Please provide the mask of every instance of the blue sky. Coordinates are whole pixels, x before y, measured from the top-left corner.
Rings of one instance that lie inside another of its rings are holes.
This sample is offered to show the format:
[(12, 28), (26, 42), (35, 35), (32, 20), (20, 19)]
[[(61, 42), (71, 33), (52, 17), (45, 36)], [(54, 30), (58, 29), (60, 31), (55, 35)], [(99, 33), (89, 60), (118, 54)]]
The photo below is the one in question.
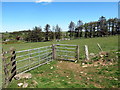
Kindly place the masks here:
[(52, 26), (57, 24), (61, 27), (63, 31), (67, 31), (68, 30), (68, 26), (70, 22), (70, 21), (74, 21), (76, 24), (78, 20), (82, 20), (84, 23), (87, 22), (94, 21), (98, 20), (100, 16), (105, 16), (107, 19), (110, 18), (118, 17), (118, 3), (116, 2), (60, 2), (44, 3), (26, 2), (3, 2), (2, 5), (2, 21), (3, 31), (10, 31), (8, 32), (16, 31), (32, 29), (35, 26), (41, 26), (43, 29), (46, 24), (50, 24), (52, 28)]
[[(51, 0), (54, 2), (118, 2), (120, 0)], [(39, 0), (2, 0), (2, 2), (34, 2)], [(47, 1), (48, 0), (46, 0), (46, 1)]]

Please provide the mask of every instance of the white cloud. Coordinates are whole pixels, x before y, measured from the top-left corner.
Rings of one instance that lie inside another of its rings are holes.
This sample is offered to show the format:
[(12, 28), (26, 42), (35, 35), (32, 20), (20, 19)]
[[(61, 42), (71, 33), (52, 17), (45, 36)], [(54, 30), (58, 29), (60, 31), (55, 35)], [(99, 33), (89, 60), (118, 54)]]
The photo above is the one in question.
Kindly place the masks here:
[(47, 2), (53, 2), (53, 0), (37, 0), (36, 3)]

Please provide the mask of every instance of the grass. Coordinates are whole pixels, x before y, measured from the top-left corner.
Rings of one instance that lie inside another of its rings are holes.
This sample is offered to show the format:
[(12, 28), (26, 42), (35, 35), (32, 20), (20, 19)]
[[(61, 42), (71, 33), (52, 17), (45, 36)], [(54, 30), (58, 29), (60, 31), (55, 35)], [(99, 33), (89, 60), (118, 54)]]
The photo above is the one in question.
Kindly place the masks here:
[[(54, 61), (50, 63), (35, 69), (29, 72), (30, 73), (32, 74), (32, 78), (30, 79), (13, 80), (8, 87), (9, 88), (22, 88), (17, 86), (17, 83), (23, 83), (24, 81), (28, 83), (29, 84), (28, 88), (118, 88), (118, 83), (120, 87), (120, 81), (119, 83), (118, 77), (120, 73), (118, 70), (117, 65), (118, 64), (114, 64), (107, 66), (100, 66), (94, 67), (94, 66), (83, 68), (80, 64), (76, 64), (72, 62), (58, 61)], [(35, 85), (33, 84), (33, 80), (34, 80), (39, 84)], [(50, 68), (53, 67), (53, 69)], [(71, 66), (72, 64), (72, 68)]]
[(80, 51), (85, 46), (83, 45), (88, 45), (90, 52), (96, 52), (98, 50), (97, 43), (99, 43), (103, 49), (104, 51), (113, 49), (117, 49), (118, 47), (118, 36), (111, 36), (109, 37), (102, 37), (90, 38), (84, 39), (86, 38), (82, 39), (76, 39), (68, 41), (63, 41), (57, 42), (53, 41), (45, 42), (41, 42), (27, 43), (22, 43), (16, 44), (18, 43), (14, 44), (3, 44), (3, 49), (5, 50), (9, 50), (10, 47), (14, 47), (17, 51), (21, 50), (25, 50), (31, 48), (35, 48), (39, 47), (46, 46), (58, 43), (61, 44), (68, 44), (79, 45), (80, 47)]
[[(24, 82), (24, 81), (28, 83), (29, 84), (28, 88), (78, 88), (117, 88), (119, 83), (120, 83), (117, 78), (119, 74), (117, 66), (117, 64), (115, 64), (107, 66), (102, 66), (100, 65), (96, 67), (92, 66), (92, 67), (83, 68), (79, 63), (77, 64), (76, 64), (72, 62), (64, 62), (54, 61), (49, 64), (45, 65), (44, 65), (29, 72), (33, 75), (31, 79), (25, 80), (27, 79), (17, 80), (19, 81), (13, 80), (8, 87), (11, 88), (18, 88), (17, 83)], [(12, 46), (13, 48), (14, 46), (17, 51), (24, 50), (31, 48), (35, 48), (39, 47), (46, 46), (54, 44), (68, 44), (79, 45), (80, 47), (80, 59), (81, 61), (84, 57), (84, 45), (88, 45), (89, 51), (89, 53), (97, 53), (100, 51), (97, 46), (97, 43), (99, 43), (104, 51), (109, 51), (118, 49), (118, 36), (111, 36), (109, 37), (103, 37), (84, 39), (76, 39), (68, 41), (63, 41), (57, 42), (53, 41), (45, 42), (25, 43), (13, 44), (4, 44), (3, 47), (4, 50), (10, 50), (8, 49)], [(32, 81), (34, 80), (37, 81), (38, 84), (37, 85), (33, 85)], [(52, 67), (53, 67), (53, 69), (49, 69)], [(113, 58), (112, 55), (111, 58)], [(96, 58), (95, 59), (96, 61)], [(81, 73), (82, 72), (84, 73)]]
[(48, 46), (54, 44), (68, 44), (79, 45), (80, 49), (80, 58), (83, 59), (84, 57), (84, 45), (88, 45), (89, 51), (89, 53), (98, 53), (100, 51), (97, 45), (98, 42), (101, 46), (103, 50), (104, 51), (108, 51), (116, 49), (118, 49), (118, 36), (111, 36), (109, 37), (104, 37), (88, 38), (76, 39), (68, 41), (64, 41), (56, 42), (57, 41), (42, 42), (26, 43), (22, 43), (16, 44), (18, 43), (14, 44), (3, 44), (3, 50), (5, 51), (10, 49), (10, 47), (14, 47), (16, 50), (17, 51), (24, 50), (32, 48), (36, 48), (44, 46)]

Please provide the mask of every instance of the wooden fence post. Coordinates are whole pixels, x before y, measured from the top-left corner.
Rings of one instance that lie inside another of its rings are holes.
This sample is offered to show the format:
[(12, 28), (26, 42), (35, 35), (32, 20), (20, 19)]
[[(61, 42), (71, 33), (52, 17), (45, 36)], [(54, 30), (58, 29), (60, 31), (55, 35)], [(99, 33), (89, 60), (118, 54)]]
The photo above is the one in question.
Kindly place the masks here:
[(101, 51), (103, 51), (99, 43), (97, 43), (97, 45)]
[(85, 52), (86, 60), (89, 60), (89, 56), (88, 47), (89, 46), (85, 45)]
[(11, 64), (11, 75), (9, 79), (10, 82), (12, 79), (16, 74), (16, 60), (15, 62), (16, 54), (15, 49), (12, 48), (10, 51), (11, 51), (11, 59), (10, 57), (11, 61), (10, 60)]
[(77, 45), (77, 61), (79, 61), (79, 45)]
[(53, 58), (55, 61), (56, 57), (56, 51), (55, 44), (53, 44), (52, 47), (52, 52)]
[(3, 64), (4, 68), (3, 66), (4, 73), (5, 75), (4, 76), (3, 87), (6, 87), (8, 84), (8, 80), (9, 82), (8, 78), (9, 76), (8, 75), (8, 71), (6, 65), (6, 63), (5, 52), (2, 52), (2, 58)]

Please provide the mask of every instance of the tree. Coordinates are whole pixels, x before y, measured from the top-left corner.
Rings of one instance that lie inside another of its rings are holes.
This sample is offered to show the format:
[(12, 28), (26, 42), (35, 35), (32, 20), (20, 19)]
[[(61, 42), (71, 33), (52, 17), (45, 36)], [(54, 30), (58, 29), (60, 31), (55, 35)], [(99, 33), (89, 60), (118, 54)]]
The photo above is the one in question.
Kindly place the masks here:
[(93, 26), (92, 28), (93, 23), (91, 22), (89, 23), (88, 24), (88, 35), (91, 39), (92, 35), (92, 30)]
[(54, 25), (52, 28), (53, 34), (53, 39), (56, 40), (55, 29)]
[(82, 37), (82, 35), (83, 23), (80, 19), (77, 23), (77, 26), (75, 30), (76, 35), (74, 36), (78, 37)]
[(74, 34), (75, 30), (74, 32), (75, 28), (75, 23), (71, 21), (68, 27), (69, 27), (69, 31), (67, 32), (70, 32), (70, 38), (74, 37)]
[(118, 19), (117, 26), (117, 34), (120, 34), (120, 19)]
[(34, 26), (36, 27), (32, 29), (34, 30), (30, 31), (29, 32), (25, 38), (26, 41), (37, 42), (39, 42), (43, 40), (43, 36), (41, 27)]
[(115, 18), (114, 19), (114, 33), (115, 35), (119, 33), (119, 29), (118, 31), (119, 28), (118, 23), (119, 23), (119, 19)]
[(96, 35), (96, 34), (97, 22), (93, 22), (93, 31), (92, 34), (94, 38)]
[(108, 35), (111, 35), (111, 19), (108, 19), (107, 22), (108, 29), (107, 27), (108, 31)]
[(88, 24), (86, 22), (84, 25), (85, 30), (85, 34), (84, 37), (87, 38), (88, 36)]
[(108, 34), (107, 28), (107, 24), (106, 19), (104, 16), (101, 16), (99, 19), (100, 24), (99, 22), (100, 26), (100, 36), (104, 36)]
[(50, 36), (50, 25), (48, 24), (47, 23), (44, 29), (45, 31), (45, 41), (49, 41), (49, 36), (50, 38), (49, 34)]
[(58, 25), (56, 25), (55, 30), (55, 35), (56, 39), (61, 39), (62, 34), (61, 29)]

